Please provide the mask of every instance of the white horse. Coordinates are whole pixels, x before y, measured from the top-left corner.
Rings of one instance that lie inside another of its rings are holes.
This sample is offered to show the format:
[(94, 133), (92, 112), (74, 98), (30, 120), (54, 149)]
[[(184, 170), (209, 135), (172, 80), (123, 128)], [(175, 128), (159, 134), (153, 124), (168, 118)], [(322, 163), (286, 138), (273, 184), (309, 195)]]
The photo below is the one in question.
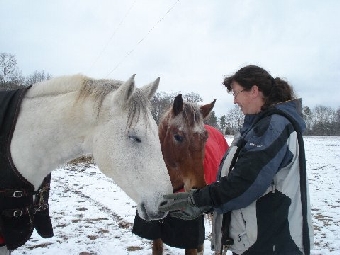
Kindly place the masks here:
[(110, 178), (137, 203), (137, 209), (141, 217), (147, 220), (162, 219), (165, 215), (157, 210), (163, 195), (172, 192), (172, 188), (165, 163), (164, 163), (157, 131), (157, 125), (152, 117), (150, 109), (150, 99), (158, 88), (159, 78), (150, 84), (137, 89), (134, 84), (134, 76), (125, 82), (113, 80), (96, 80), (80, 75), (56, 78), (33, 85), (28, 91), (23, 99), (20, 111), (10, 147), (11, 156), (15, 166), (22, 176), (32, 183), (36, 191), (46, 175), (59, 166), (82, 155), (92, 155), (100, 170)]

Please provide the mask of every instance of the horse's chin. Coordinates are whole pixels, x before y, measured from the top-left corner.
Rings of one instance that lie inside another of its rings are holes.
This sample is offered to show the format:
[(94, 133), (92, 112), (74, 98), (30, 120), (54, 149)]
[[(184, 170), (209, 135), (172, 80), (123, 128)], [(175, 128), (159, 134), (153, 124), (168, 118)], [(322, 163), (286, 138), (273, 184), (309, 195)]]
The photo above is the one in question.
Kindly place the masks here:
[(144, 204), (140, 204), (138, 207), (138, 213), (139, 215), (142, 219), (147, 221), (158, 220), (162, 219), (166, 217), (168, 213), (166, 212), (159, 212), (161, 211), (155, 212), (151, 212), (146, 209)]

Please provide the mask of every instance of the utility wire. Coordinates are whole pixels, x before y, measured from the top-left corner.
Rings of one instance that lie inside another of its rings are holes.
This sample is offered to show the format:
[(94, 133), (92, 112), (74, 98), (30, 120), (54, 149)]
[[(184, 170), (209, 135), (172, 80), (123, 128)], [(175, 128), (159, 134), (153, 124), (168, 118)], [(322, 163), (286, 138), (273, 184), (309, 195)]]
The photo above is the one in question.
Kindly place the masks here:
[(172, 10), (179, 1), (180, 3), (180, 0), (177, 0), (168, 10), (156, 23), (148, 32), (142, 39), (138, 42), (137, 43), (132, 50), (128, 51), (124, 57), (118, 63), (108, 74), (106, 77), (106, 78), (114, 72), (122, 63), (129, 55), (131, 55), (140, 43), (144, 41), (147, 37), (160, 22), (162, 22), (166, 15), (172, 11)]
[(118, 25), (107, 42), (105, 46), (104, 46), (102, 50), (98, 55), (97, 57), (88, 70), (88, 72), (92, 70), (93, 67), (98, 61), (105, 51), (111, 41), (116, 34), (118, 30), (119, 29), (126, 18), (137, 1), (138, 0), (135, 0), (131, 5), (128, 10), (125, 14), (121, 21), (120, 21)]

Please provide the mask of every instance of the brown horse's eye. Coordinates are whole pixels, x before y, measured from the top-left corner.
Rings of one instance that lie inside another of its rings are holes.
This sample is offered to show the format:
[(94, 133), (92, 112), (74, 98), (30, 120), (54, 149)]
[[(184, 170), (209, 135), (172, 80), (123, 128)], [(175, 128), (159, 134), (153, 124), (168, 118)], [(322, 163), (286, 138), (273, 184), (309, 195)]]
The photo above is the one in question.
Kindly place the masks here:
[(174, 138), (177, 142), (183, 142), (184, 138), (183, 136), (176, 134), (175, 133)]

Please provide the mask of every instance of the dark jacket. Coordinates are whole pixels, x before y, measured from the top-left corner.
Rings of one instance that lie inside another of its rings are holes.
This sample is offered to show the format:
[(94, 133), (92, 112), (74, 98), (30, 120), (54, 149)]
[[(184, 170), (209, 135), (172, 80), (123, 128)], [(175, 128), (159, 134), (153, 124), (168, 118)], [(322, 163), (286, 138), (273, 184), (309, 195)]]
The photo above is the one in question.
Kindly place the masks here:
[[(303, 220), (300, 183), (300, 167), (298, 135), (297, 131), (301, 134), (305, 128), (305, 124), (298, 110), (299, 102), (295, 101), (290, 101), (274, 106), (288, 116), (291, 120), (279, 114), (269, 114), (265, 112), (245, 117), (244, 125), (240, 132), (240, 136), (231, 146), (222, 166), (222, 176), (219, 181), (200, 190), (194, 194), (195, 205), (202, 206), (211, 205), (220, 213), (231, 212), (231, 220), (229, 230), (230, 237), (235, 240), (230, 250), (238, 254), (303, 254), (302, 224)], [(311, 247), (313, 243), (313, 228), (311, 222), (311, 215), (307, 183), (303, 183), (307, 190), (303, 192), (307, 199), (307, 209), (304, 214), (307, 221), (307, 234)]]

